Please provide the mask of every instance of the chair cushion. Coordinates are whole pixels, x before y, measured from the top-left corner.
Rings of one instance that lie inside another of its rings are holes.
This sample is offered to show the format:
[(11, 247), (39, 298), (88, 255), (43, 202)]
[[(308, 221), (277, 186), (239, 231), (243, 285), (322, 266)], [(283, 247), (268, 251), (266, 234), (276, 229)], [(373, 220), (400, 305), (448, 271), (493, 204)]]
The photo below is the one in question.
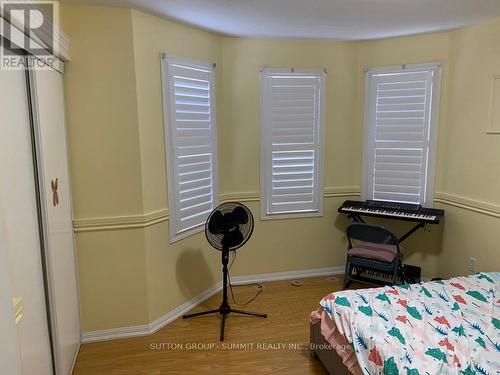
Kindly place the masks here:
[(380, 261), (389, 263), (393, 262), (397, 254), (397, 248), (395, 245), (381, 244), (362, 242), (348, 250), (348, 254), (352, 256)]

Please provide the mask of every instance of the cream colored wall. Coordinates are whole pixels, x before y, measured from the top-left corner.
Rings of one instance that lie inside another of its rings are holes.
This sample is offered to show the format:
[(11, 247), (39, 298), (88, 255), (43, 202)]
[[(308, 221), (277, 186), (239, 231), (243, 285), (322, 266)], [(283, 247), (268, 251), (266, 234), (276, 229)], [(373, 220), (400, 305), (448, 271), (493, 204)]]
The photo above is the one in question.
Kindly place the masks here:
[(148, 303), (149, 321), (152, 322), (160, 317), (210, 288), (220, 281), (220, 253), (210, 248), (206, 241), (204, 233), (200, 233), (180, 241), (173, 245), (168, 244), (169, 229), (167, 221), (145, 228), (146, 276), (148, 295)]
[(474, 212), (469, 209), (460, 208), (452, 205), (443, 205), (446, 212), (446, 217), (444, 225), (442, 250), (437, 261), (438, 274), (446, 277), (469, 274), (468, 268), (468, 258), (473, 257), (477, 259), (477, 270), (484, 272), (491, 272), (500, 270), (498, 235), (500, 228), (500, 215), (494, 216), (487, 214)]
[[(113, 217), (142, 213), (143, 209), (140, 149), (132, 37), (132, 17), (130, 9), (62, 5), (61, 10), (63, 28), (72, 40), (71, 61), (65, 65), (65, 87), (71, 180), (74, 215), (77, 220)], [(143, 230), (131, 230), (97, 231), (76, 233), (76, 241), (82, 326), (83, 331), (148, 324), (146, 269)]]
[(254, 232), (248, 243), (238, 251), (237, 259), (232, 268), (231, 276), (313, 269), (337, 266), (345, 264), (345, 238), (343, 231), (349, 223), (345, 217), (337, 217), (336, 210), (347, 197), (326, 197), (324, 204), (324, 216), (319, 218), (294, 219), (290, 220), (273, 220), (263, 221), (259, 220), (260, 213), (259, 202), (245, 202), (254, 214), (256, 220)]
[(137, 107), (132, 38), (131, 10), (127, 9), (83, 6), (61, 6), (62, 26), (72, 40), (71, 61), (65, 67), (66, 112), (69, 125), (68, 134), (75, 216), (79, 218), (116, 216), (143, 212), (140, 156), (140, 142), (137, 124)]
[(132, 229), (128, 230), (112, 230), (77, 233), (76, 240), (82, 332), (147, 324), (149, 323), (147, 277), (149, 271), (146, 266), (145, 245), (144, 233), (142, 229)]
[(500, 75), (500, 17), (475, 26), (456, 31), (452, 35), (450, 52), (451, 66), (449, 90), (449, 112), (444, 161), (440, 189), (450, 197), (487, 208), (488, 214), (473, 212), (469, 209), (448, 206), (443, 239), (443, 251), (438, 261), (438, 267), (445, 276), (467, 273), (468, 256), (477, 257), (477, 269), (483, 271), (500, 271), (498, 235), (500, 228), (500, 134), (485, 134), (490, 125), (490, 105), (492, 98), (492, 77)]
[(486, 134), (490, 121), (491, 93), (493, 77), (500, 75), (500, 18), (452, 33), (451, 48), (451, 58), (453, 62), (450, 73), (454, 79), (450, 82), (449, 123), (448, 130), (446, 134), (448, 145), (445, 156), (445, 167), (442, 178), (442, 190), (448, 193), (500, 205), (500, 134)]
[[(139, 136), (140, 140), (144, 212), (156, 211), (167, 207), (163, 122), (160, 70), (160, 53), (165, 53), (181, 57), (216, 63), (216, 103), (222, 103), (222, 90), (220, 86), (222, 71), (222, 44), (220, 38), (213, 34), (175, 23), (136, 11), (132, 11), (133, 38), (137, 99)], [(169, 245), (168, 221), (145, 228), (145, 248), (150, 322), (156, 319), (212, 286), (219, 280), (220, 259), (218, 253), (210, 249), (202, 233)]]
[[(83, 331), (90, 331), (145, 324), (151, 322), (212, 286), (220, 279), (219, 253), (210, 249), (201, 233), (169, 245), (159, 52), (217, 63), (216, 75), (219, 153), (219, 186), (222, 199), (244, 200), (256, 217), (255, 232), (248, 244), (240, 251), (232, 275), (242, 275), (338, 266), (344, 263), (345, 238), (343, 233), (348, 221), (336, 215), (336, 209), (344, 199), (355, 196), (360, 184), (362, 151), (363, 69), (372, 66), (437, 61), (444, 63), (436, 187), (439, 204), (447, 210), (445, 226), (431, 227), (432, 233), (420, 232), (405, 244), (408, 262), (423, 266), (425, 276), (464, 274), (467, 257), (474, 253), (480, 270), (500, 269), (493, 242), (484, 230), (498, 230), (498, 219), (450, 205), (448, 192), (466, 197), (472, 206), (477, 198), (498, 204), (498, 175), (490, 172), (498, 165), (500, 136), (483, 135), (486, 77), (498, 65), (498, 50), (494, 42), (500, 20), (462, 31), (357, 43), (320, 41), (226, 38), (128, 9), (62, 5), (63, 25), (72, 40), (72, 61), (66, 65), (66, 88), (73, 195), (76, 220)], [(325, 153), (325, 215), (320, 218), (259, 221), (259, 70), (264, 67), (324, 68), (328, 69)], [(466, 179), (478, 177), (482, 184), (475, 195), (475, 183), (461, 182), (460, 166), (467, 163)], [(481, 84), (464, 74), (473, 68)], [(480, 72), (485, 57), (492, 61), (487, 63), (488, 74)], [(490, 161), (482, 163), (482, 158), (470, 158), (471, 154), (487, 155)], [(402, 234), (404, 225), (385, 222)], [(476, 37), (485, 41), (476, 46)]]

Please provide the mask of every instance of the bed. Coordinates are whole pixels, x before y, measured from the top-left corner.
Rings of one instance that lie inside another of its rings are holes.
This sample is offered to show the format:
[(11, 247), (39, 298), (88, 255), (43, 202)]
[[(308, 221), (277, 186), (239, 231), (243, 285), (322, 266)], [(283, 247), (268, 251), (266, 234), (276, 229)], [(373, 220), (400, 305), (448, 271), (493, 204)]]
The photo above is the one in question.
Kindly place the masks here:
[(425, 283), (358, 290), (348, 290), (329, 294), (320, 301), (321, 307), (310, 314), (311, 330), (311, 355), (320, 359), (329, 372), (336, 375), (359, 374), (373, 375), (382, 374), (432, 375), (436, 374), (491, 375), (500, 374), (500, 298), (498, 291), (500, 280), (500, 271)]

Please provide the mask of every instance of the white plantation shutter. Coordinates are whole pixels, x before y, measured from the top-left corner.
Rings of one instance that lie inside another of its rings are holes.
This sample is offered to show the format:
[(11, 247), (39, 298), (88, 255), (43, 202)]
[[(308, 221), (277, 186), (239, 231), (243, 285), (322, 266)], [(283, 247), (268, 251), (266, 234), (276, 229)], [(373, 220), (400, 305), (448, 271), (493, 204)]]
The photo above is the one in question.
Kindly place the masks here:
[(324, 89), (325, 74), (323, 70), (293, 71), (289, 70), (265, 69), (262, 74), (262, 113), (261, 136), (261, 212), (263, 218), (271, 218), (277, 215), (290, 214), (296, 216), (308, 216), (321, 215), (323, 194), (322, 177)]
[(174, 241), (201, 230), (210, 212), (217, 204), (216, 173), (215, 97), (214, 86), (214, 67), (210, 64), (169, 57), (162, 55), (162, 73), (164, 104), (165, 135), (170, 225), (170, 239)]
[(436, 136), (439, 103), (440, 65), (410, 66), (377, 70), (369, 70), (367, 74), (365, 118), (366, 123), (363, 198), (377, 200), (401, 202), (431, 206), (433, 202), (433, 190)]

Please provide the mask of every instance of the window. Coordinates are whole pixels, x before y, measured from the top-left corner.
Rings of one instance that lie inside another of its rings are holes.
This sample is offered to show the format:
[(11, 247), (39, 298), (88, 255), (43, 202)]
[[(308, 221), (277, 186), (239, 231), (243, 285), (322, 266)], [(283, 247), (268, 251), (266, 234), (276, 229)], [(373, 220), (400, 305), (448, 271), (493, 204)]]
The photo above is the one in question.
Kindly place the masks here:
[(318, 216), (322, 214), (323, 187), (322, 180), (324, 102), (325, 90), (325, 74), (323, 70), (300, 70), (264, 69), (262, 75), (261, 165), (261, 215), (263, 219), (286, 216), (290, 217), (311, 216)]
[(210, 212), (217, 204), (216, 169), (216, 133), (214, 78), (214, 68), (212, 64), (168, 57), (162, 55), (162, 64), (163, 101), (168, 193), (170, 225), (170, 238), (172, 242), (202, 230), (205, 222)]
[(437, 64), (427, 64), (375, 69), (368, 70), (366, 74), (364, 164), (362, 195), (364, 199), (400, 202), (433, 206), (434, 177), (441, 67)]

